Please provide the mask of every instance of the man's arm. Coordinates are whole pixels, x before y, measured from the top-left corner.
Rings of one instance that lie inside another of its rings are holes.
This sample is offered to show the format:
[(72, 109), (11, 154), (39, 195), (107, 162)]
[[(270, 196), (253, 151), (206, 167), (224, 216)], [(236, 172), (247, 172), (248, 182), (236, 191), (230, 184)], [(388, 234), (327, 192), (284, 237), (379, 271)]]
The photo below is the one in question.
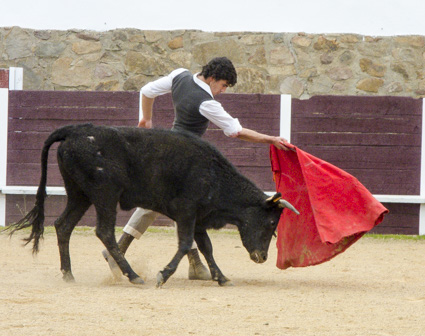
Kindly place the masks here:
[(139, 121), (138, 126), (139, 127), (148, 128), (152, 128), (152, 117), (153, 105), (155, 98), (149, 98), (143, 94), (142, 95), (142, 104), (143, 118)]
[(152, 128), (152, 117), (153, 105), (155, 97), (171, 92), (172, 84), (173, 79), (178, 75), (187, 69), (180, 68), (173, 71), (168, 75), (164, 77), (158, 79), (145, 85), (141, 90), (140, 94), (142, 95), (142, 103), (143, 118), (139, 121), (138, 127), (148, 128)]
[(279, 149), (286, 150), (289, 148), (284, 145), (287, 143), (287, 140), (281, 137), (266, 135), (246, 128), (242, 128), (242, 130), (235, 136), (238, 138), (242, 140), (259, 143), (265, 143), (272, 144)]
[(288, 141), (281, 137), (271, 136), (254, 131), (250, 129), (244, 128), (240, 125), (239, 121), (224, 110), (221, 104), (215, 100), (204, 101), (200, 106), (200, 113), (223, 130), (226, 136), (232, 137), (236, 137), (242, 140), (259, 143), (266, 143), (275, 145), (278, 149), (289, 150), (284, 144)]

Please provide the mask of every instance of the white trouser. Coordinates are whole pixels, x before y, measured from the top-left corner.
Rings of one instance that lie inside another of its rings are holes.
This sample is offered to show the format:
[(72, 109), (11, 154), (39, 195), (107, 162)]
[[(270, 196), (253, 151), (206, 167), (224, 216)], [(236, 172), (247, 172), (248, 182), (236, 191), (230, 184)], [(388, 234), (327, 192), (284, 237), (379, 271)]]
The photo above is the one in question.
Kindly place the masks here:
[[(135, 238), (139, 239), (147, 229), (154, 221), (158, 217), (159, 213), (148, 209), (136, 208), (136, 209), (126, 225), (123, 230), (125, 233), (129, 234)], [(191, 248), (198, 248), (194, 240)]]

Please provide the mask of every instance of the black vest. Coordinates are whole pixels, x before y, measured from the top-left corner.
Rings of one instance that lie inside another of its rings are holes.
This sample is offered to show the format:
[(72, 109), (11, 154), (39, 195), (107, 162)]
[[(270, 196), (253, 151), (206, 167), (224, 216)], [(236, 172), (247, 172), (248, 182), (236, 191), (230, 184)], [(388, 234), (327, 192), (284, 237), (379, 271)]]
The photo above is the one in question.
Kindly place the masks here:
[(205, 132), (210, 121), (199, 113), (199, 108), (202, 102), (213, 99), (210, 94), (209, 94), (194, 82), (192, 74), (188, 71), (184, 71), (173, 79), (172, 86), (172, 98), (174, 107), (175, 117), (172, 129), (179, 131), (179, 130), (188, 131), (201, 137)]

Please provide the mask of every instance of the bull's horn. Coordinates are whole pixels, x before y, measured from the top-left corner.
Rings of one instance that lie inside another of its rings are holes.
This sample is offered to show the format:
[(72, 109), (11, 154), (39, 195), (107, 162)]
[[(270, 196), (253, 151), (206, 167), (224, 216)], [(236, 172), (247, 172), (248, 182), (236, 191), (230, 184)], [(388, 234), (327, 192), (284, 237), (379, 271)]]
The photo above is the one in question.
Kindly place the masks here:
[(271, 196), (265, 200), (267, 201), (265, 202), (271, 202), (275, 203), (279, 201), (281, 198), (281, 194), (282, 193), (278, 192), (272, 196)]
[(287, 201), (283, 199), (280, 199), (279, 202), (279, 206), (282, 208), (287, 208), (289, 209), (298, 215), (300, 214), (298, 210), (290, 203)]

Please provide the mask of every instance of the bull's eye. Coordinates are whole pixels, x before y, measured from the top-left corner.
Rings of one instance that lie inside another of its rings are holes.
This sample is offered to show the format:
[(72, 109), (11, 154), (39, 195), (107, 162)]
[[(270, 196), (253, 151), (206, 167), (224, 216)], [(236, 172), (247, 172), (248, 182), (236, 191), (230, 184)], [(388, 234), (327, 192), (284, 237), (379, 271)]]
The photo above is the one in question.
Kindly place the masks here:
[(270, 223), (271, 228), (273, 231), (273, 236), (276, 237), (277, 237), (276, 232), (277, 227), (277, 223), (275, 221), (271, 220)]

